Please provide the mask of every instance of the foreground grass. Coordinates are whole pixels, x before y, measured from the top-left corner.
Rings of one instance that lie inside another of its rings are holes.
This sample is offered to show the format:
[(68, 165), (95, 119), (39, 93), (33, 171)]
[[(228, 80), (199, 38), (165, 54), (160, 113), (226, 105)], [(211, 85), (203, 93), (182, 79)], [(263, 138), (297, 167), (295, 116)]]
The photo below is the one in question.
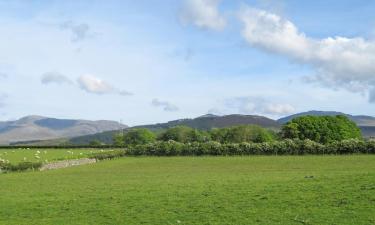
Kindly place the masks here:
[(0, 224), (375, 224), (375, 155), (362, 156), (289, 156), (275, 157), (271, 156), (251, 157), (154, 157), (126, 158), (89, 165), (53, 171), (4, 174), (0, 175)]
[(72, 159), (76, 159), (86, 157), (90, 154), (101, 151), (97, 149), (0, 149), (0, 159), (7, 160), (12, 164), (16, 164), (23, 161), (34, 162), (46, 162), (59, 160)]

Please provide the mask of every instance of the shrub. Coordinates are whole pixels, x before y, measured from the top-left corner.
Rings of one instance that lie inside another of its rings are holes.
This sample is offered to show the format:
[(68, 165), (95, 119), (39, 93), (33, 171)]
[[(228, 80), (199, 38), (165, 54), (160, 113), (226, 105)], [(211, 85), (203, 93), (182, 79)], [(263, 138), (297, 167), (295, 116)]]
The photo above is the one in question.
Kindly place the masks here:
[(123, 157), (126, 155), (126, 151), (124, 150), (116, 150), (114, 151), (108, 151), (92, 153), (89, 157), (90, 158), (98, 160), (98, 161), (101, 160), (111, 159)]
[(0, 162), (0, 169), (6, 171), (21, 171), (32, 170), (39, 169), (42, 165), (42, 163), (40, 162), (21, 162), (15, 165), (13, 164), (8, 163)]

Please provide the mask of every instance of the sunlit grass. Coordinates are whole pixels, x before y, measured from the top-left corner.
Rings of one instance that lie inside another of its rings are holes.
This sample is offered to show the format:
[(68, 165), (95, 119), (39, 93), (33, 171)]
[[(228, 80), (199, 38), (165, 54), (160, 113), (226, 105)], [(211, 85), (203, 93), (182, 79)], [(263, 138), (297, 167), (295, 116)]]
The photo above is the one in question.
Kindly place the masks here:
[(4, 160), (7, 162), (14, 164), (25, 161), (30, 162), (43, 162), (43, 163), (52, 161), (70, 159), (74, 159), (83, 158), (95, 152), (103, 151), (105, 150), (91, 149), (0, 149), (0, 160)]
[(261, 156), (239, 157), (130, 157), (53, 171), (0, 174), (0, 224), (184, 224), (375, 224), (375, 155), (347, 155), (345, 156)]

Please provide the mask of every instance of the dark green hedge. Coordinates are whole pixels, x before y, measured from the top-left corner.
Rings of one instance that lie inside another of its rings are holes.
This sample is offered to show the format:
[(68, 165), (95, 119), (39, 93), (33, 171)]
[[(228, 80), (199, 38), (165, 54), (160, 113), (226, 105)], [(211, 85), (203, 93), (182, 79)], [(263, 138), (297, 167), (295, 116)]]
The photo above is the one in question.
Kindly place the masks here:
[(3, 162), (0, 162), (0, 170), (3, 171), (7, 172), (12, 171), (19, 171), (34, 170), (39, 169), (42, 165), (42, 163), (40, 162), (22, 162), (14, 165), (14, 164), (7, 163)]
[(93, 153), (88, 157), (90, 158), (98, 160), (102, 160), (118, 158), (123, 157), (126, 155), (126, 151), (122, 150), (114, 150), (112, 151), (108, 151)]
[(126, 155), (141, 156), (139, 155), (156, 156), (189, 156), (212, 155), (284, 155), (325, 154), (354, 154), (356, 153), (375, 154), (375, 141), (366, 141), (354, 139), (335, 142), (325, 145), (320, 144), (309, 140), (288, 140), (262, 143), (245, 143), (235, 144), (237, 143), (222, 144), (213, 141), (204, 143), (192, 142), (194, 143), (181, 143), (173, 141), (163, 142), (157, 142), (148, 144), (132, 146), (126, 149)]

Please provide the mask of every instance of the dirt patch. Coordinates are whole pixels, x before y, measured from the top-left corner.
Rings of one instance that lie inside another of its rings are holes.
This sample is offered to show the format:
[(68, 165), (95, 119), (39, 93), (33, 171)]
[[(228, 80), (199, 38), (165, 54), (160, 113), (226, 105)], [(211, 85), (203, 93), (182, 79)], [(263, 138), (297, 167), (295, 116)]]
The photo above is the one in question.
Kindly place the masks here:
[(84, 158), (80, 159), (78, 159), (59, 161), (53, 162), (46, 164), (44, 164), (40, 169), (40, 171), (51, 170), (65, 168), (69, 167), (96, 163), (96, 159)]

